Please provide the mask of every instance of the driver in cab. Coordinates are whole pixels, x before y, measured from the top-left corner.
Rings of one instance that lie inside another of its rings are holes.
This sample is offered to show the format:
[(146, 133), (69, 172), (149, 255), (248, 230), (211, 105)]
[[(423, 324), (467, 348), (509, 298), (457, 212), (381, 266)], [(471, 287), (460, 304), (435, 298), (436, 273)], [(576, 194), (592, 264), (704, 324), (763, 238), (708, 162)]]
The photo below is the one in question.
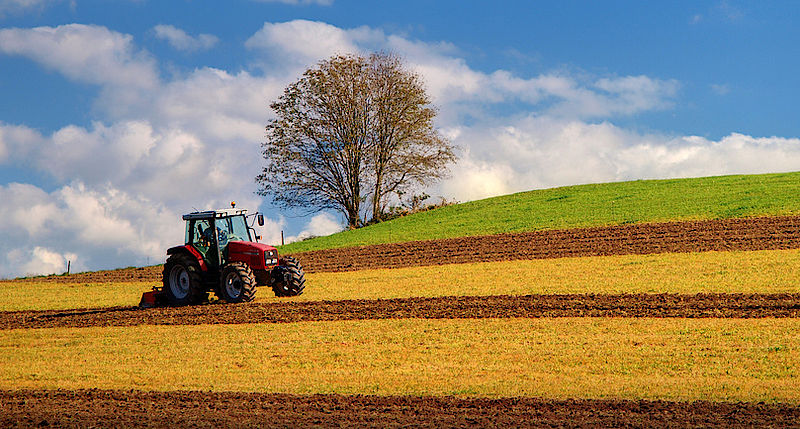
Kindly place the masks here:
[[(228, 243), (228, 233), (218, 227), (217, 228), (217, 242), (221, 247)], [(206, 242), (211, 243), (214, 238), (214, 233), (211, 227), (207, 227), (202, 233), (204, 238)]]
[[(213, 233), (213, 229), (210, 227), (203, 229), (201, 225), (197, 225), (201, 230), (201, 235), (209, 248), (212, 242), (213, 244), (214, 237)], [(218, 241), (217, 241), (220, 246), (227, 244), (228, 239), (226, 231), (217, 227), (216, 228)]]

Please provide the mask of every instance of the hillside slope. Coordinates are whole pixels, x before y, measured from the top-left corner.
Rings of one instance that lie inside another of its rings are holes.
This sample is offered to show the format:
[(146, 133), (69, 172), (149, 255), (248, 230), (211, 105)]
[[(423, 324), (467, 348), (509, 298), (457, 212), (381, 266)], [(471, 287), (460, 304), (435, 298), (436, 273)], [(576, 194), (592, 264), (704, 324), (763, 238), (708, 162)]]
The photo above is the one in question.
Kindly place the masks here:
[(359, 229), (281, 246), (280, 253), (294, 253), (314, 250), (376, 244), (556, 229), (578, 228), (636, 223), (737, 218), (747, 217), (800, 214), (800, 172), (774, 174), (725, 176), (687, 179), (649, 180), (572, 186), (524, 192), (449, 206), (400, 218)]

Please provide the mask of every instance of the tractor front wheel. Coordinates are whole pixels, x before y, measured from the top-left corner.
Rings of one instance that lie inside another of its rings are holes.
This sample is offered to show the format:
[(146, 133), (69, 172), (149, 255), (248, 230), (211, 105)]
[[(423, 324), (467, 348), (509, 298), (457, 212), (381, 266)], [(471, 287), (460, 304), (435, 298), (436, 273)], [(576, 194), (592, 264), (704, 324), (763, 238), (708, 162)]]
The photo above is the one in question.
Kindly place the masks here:
[(171, 255), (165, 263), (162, 275), (163, 290), (170, 305), (180, 306), (199, 302), (204, 300), (208, 295), (202, 291), (202, 284), (198, 264), (193, 258), (188, 255), (179, 253)]
[(296, 296), (303, 293), (305, 286), (305, 281), (304, 272), (301, 265), (295, 258), (286, 256), (279, 261), (279, 265), (274, 268), (271, 274), (272, 280), (272, 287), (276, 296), (281, 297)]
[(240, 262), (232, 262), (223, 269), (221, 275), (220, 284), (217, 295), (222, 299), (229, 303), (249, 302), (255, 298), (256, 286), (257, 285), (255, 276), (251, 269), (246, 263)]

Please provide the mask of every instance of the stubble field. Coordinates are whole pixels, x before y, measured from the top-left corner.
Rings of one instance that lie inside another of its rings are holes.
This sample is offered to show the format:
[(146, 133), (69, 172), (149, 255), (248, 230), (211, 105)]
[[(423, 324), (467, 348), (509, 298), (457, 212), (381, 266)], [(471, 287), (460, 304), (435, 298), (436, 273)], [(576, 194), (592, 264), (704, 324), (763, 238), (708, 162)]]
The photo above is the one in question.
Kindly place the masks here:
[[(170, 416), (186, 412), (199, 426), (364, 425), (370, 426), (503, 424), (506, 414), (522, 427), (546, 424), (588, 425), (608, 423), (646, 425), (797, 425), (800, 396), (800, 297), (797, 217), (735, 221), (723, 229), (690, 223), (658, 226), (655, 230), (684, 232), (619, 234), (623, 231), (655, 231), (642, 226), (534, 233), (525, 242), (515, 235), (496, 255), (478, 250), (455, 251), (447, 247), (404, 245), (397, 258), (395, 247), (368, 248), (373, 266), (353, 266), (344, 256), (331, 265), (321, 264), (309, 253), (309, 291), (300, 299), (276, 299), (262, 289), (256, 303), (142, 310), (134, 309), (139, 294), (157, 282), (152, 269), (4, 282), (0, 287), (10, 295), (0, 314), (0, 397), (6, 422), (65, 424), (106, 420), (156, 426)], [(428, 264), (435, 252), (453, 257)], [(42, 299), (21, 299), (39, 289)], [(75, 411), (58, 414), (59, 406)], [(284, 409), (296, 410), (276, 418)]]

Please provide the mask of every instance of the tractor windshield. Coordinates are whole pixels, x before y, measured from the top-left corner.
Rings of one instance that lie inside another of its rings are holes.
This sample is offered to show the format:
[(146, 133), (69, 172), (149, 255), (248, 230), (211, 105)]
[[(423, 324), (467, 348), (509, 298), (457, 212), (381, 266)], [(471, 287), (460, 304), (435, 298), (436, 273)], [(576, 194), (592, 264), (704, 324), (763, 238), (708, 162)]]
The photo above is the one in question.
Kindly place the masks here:
[(216, 220), (216, 225), (219, 231), (219, 245), (221, 250), (229, 241), (250, 241), (250, 238), (244, 215), (237, 215)]

